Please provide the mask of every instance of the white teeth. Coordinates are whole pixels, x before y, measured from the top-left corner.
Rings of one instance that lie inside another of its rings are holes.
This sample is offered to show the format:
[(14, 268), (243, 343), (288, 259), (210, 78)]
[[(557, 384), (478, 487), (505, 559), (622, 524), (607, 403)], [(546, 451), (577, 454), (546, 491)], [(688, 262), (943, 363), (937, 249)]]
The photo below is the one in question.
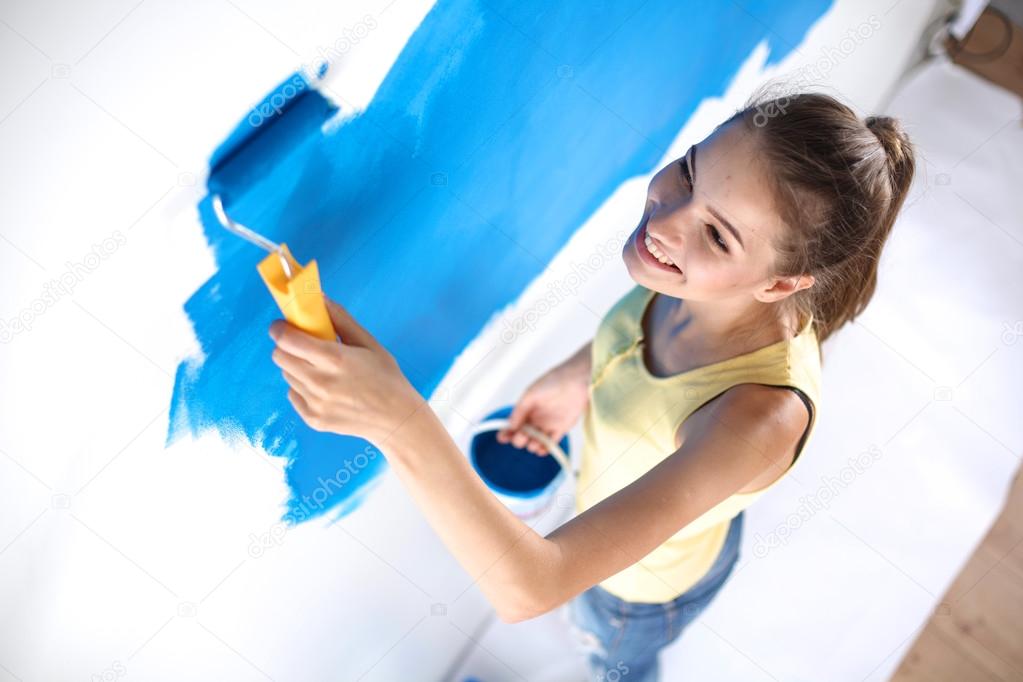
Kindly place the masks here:
[(675, 265), (663, 252), (661, 252), (658, 248), (649, 235), (645, 235), (645, 244), (649, 252), (660, 262), (667, 265)]

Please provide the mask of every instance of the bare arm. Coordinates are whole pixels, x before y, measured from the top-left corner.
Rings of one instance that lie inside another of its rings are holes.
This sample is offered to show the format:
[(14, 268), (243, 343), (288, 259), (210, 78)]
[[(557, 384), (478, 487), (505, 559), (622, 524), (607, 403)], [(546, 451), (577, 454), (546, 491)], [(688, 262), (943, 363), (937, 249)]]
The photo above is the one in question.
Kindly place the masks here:
[(499, 443), (509, 443), (519, 448), (525, 448), (537, 455), (547, 455), (546, 445), (521, 428), (527, 423), (544, 433), (553, 441), (558, 442), (576, 424), (588, 405), (591, 368), (592, 364), (590, 355), (592, 342), (588, 342), (571, 356), (536, 379), (516, 402), (514, 408), (509, 416), (507, 426), (498, 431), (496, 438)]
[(472, 577), (505, 622), (515, 622), (538, 616), (564, 603), (582, 591), (633, 564), (693, 520), (771, 468), (786, 467), (806, 423), (806, 410), (789, 392), (746, 383), (732, 389), (689, 419), (698, 420), (682, 447), (636, 481), (542, 537), (505, 507), (477, 476), (444, 427), (426, 403), (379, 444), (393, 468), (441, 539)]
[(753, 384), (743, 384), (727, 391), (704, 410), (700, 410), (687, 421), (690, 435), (677, 450), (629, 485), (552, 531), (546, 538), (557, 543), (564, 561), (534, 614), (539, 615), (563, 603), (589, 587), (633, 565), (701, 515), (769, 471), (775, 481), (788, 467), (808, 419), (806, 408), (790, 391)]

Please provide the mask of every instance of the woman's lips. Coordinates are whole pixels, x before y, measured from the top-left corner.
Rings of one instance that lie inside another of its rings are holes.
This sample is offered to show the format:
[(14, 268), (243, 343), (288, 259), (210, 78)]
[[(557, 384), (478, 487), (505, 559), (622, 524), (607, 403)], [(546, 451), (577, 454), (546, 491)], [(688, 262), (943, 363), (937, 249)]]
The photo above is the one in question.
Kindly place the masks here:
[(646, 247), (645, 243), (646, 233), (646, 225), (644, 225), (637, 235), (635, 242), (636, 249), (641, 260), (650, 266), (657, 269), (675, 274), (682, 274), (676, 266), (672, 265), (665, 265), (655, 258)]

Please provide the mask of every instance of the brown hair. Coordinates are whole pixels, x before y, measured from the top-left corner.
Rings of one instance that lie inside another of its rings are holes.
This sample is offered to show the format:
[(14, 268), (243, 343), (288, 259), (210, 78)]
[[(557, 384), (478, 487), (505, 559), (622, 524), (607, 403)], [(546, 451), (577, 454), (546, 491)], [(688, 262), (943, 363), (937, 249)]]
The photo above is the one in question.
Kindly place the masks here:
[(757, 101), (757, 96), (732, 118), (740, 118), (755, 136), (763, 168), (768, 172), (783, 219), (790, 228), (776, 246), (775, 276), (813, 275), (815, 284), (786, 298), (802, 320), (812, 313), (819, 343), (862, 313), (874, 294), (881, 252), (905, 199), (916, 166), (911, 141), (894, 118), (872, 115), (863, 120), (849, 107), (826, 94), (804, 93)]

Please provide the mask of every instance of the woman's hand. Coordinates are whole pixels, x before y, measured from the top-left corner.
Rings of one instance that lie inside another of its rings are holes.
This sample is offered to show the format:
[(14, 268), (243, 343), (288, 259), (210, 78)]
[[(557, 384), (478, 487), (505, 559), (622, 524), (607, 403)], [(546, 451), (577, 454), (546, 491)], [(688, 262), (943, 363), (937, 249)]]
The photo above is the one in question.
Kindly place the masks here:
[(341, 306), (325, 296), (325, 302), (333, 325), (342, 342), (324, 340), (306, 333), (281, 318), (270, 324), (269, 333), (277, 346), (272, 355), (273, 362), (281, 368), (284, 378), (290, 387), (288, 399), (305, 422), (314, 430), (363, 437), (379, 447), (409, 417), (418, 409), (430, 409), (418, 392), (406, 379), (393, 356)]
[(545, 433), (556, 443), (573, 427), (586, 407), (589, 396), (589, 372), (581, 373), (572, 365), (560, 365), (543, 375), (528, 387), (513, 409), (509, 419), (509, 426), (496, 433), (498, 442), (509, 443), (518, 448), (525, 448), (529, 451), (542, 456), (549, 454), (544, 445), (519, 429), (527, 423)]

